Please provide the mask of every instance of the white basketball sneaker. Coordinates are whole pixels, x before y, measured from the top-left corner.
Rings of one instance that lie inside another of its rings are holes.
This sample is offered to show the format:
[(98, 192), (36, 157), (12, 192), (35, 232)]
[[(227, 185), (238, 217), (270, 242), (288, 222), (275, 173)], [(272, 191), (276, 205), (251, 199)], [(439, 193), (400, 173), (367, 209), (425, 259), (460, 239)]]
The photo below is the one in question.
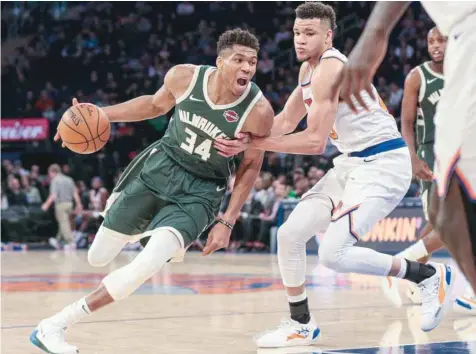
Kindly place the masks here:
[(406, 296), (411, 300), (413, 304), (420, 304), (421, 302), (421, 298), (419, 289), (415, 283), (409, 282), (408, 287), (406, 291)]
[(402, 299), (399, 292), (399, 288), (398, 279), (390, 277), (383, 277), (381, 280), (381, 286), (383, 293), (385, 296), (395, 307), (400, 308), (402, 305)]
[(431, 330), (438, 326), (448, 309), (451, 303), (451, 293), (455, 278), (455, 274), (448, 265), (441, 264), (430, 262), (428, 264), (434, 267), (436, 271), (434, 275), (418, 284), (420, 292), (422, 304), (421, 307), (421, 329), (426, 332)]
[(52, 354), (74, 354), (79, 353), (77, 347), (70, 345), (66, 342), (64, 337), (65, 329), (54, 325), (47, 320), (43, 320), (31, 334), (30, 337), (30, 341), (37, 347), (47, 353)]
[(315, 322), (312, 316), (308, 324), (302, 324), (291, 319), (282, 319), (279, 327), (275, 330), (264, 334), (255, 339), (257, 346), (263, 348), (274, 348), (294, 346), (305, 346), (310, 345), (316, 342), (320, 335), (320, 330)]
[(463, 296), (456, 298), (453, 307), (456, 312), (461, 313), (468, 315), (476, 315), (476, 296), (466, 295), (468, 296)]

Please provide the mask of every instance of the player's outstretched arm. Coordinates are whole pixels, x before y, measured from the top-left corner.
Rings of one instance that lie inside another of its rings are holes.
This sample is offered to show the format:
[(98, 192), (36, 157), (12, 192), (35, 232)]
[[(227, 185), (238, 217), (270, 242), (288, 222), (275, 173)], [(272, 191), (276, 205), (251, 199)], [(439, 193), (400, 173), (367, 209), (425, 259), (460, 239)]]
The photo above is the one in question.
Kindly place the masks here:
[[(218, 223), (213, 227), (209, 233), (207, 242), (202, 255), (207, 255), (213, 253), (214, 251), (228, 246), (231, 232), (231, 226), (234, 225), (244, 204), (245, 203), (260, 172), (264, 155), (264, 151), (254, 150), (247, 150), (238, 168), (232, 194), (227, 209), (221, 219), (224, 223)], [(259, 100), (247, 119), (242, 131), (253, 136), (268, 136), (271, 130), (274, 114), (273, 110), (267, 100), (264, 97)]]
[(185, 64), (175, 66), (168, 71), (165, 77), (163, 86), (153, 95), (146, 95), (138, 97), (120, 104), (104, 107), (103, 109), (107, 114), (111, 122), (132, 122), (145, 120), (155, 118), (168, 112), (175, 106), (175, 99), (185, 90), (189, 83), (193, 74), (194, 66)]
[(365, 103), (360, 94), (365, 89), (371, 97), (375, 99), (371, 85), (374, 75), (384, 56), (387, 50), (389, 36), (396, 23), (401, 17), (410, 3), (409, 1), (383, 1), (377, 2), (370, 16), (366, 26), (356, 45), (349, 56), (348, 60), (342, 73), (335, 81), (333, 85), (334, 92), (340, 91), (341, 96), (353, 111), (357, 113), (357, 109), (350, 97), (354, 97), (362, 107), (367, 108)]
[(331, 131), (334, 122), (338, 104), (338, 94), (331, 91), (331, 84), (340, 73), (343, 67), (343, 63), (339, 60), (335, 58), (327, 58), (322, 60), (317, 69), (314, 71), (312, 79), (312, 88), (314, 100), (311, 105), (307, 120), (308, 126), (304, 131), (279, 137), (270, 137), (262, 139), (252, 139), (251, 144), (251, 148), (267, 151), (271, 151), (296, 154), (321, 154), (324, 152), (328, 136)]
[[(192, 78), (195, 67), (194, 65), (185, 64), (175, 66), (168, 71), (165, 77), (163, 86), (153, 95), (144, 95), (122, 103), (102, 108), (111, 122), (135, 122), (155, 118), (166, 113), (175, 106), (175, 101), (187, 88)], [(55, 142), (61, 139), (59, 131), (57, 131), (54, 138)], [(79, 104), (77, 99), (73, 98), (72, 102), (73, 106)]]

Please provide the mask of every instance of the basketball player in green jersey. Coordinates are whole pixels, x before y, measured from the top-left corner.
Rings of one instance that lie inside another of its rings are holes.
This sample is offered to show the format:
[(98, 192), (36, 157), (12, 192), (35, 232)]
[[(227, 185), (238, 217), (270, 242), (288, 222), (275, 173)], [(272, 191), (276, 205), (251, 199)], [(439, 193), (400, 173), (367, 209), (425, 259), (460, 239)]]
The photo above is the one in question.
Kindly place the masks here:
[(53, 316), (42, 321), (30, 336), (32, 343), (48, 353), (77, 353), (77, 347), (65, 343), (64, 330), (91, 313), (113, 302), (127, 297), (152, 276), (169, 260), (183, 255), (184, 251), (215, 219), (225, 190), (228, 177), (236, 171), (236, 179), (229, 205), (223, 216), (210, 230), (204, 256), (227, 246), (232, 228), (261, 168), (263, 153), (251, 150), (243, 155), (241, 161), (220, 156), (212, 145), (217, 137), (232, 139), (243, 133), (263, 137), (269, 134), (274, 116), (272, 108), (259, 89), (251, 80), (255, 73), (259, 46), (258, 40), (249, 32), (237, 29), (226, 32), (220, 36), (217, 47), (217, 67), (177, 65), (166, 74), (163, 85), (155, 95), (139, 97), (124, 103), (103, 108), (112, 122), (132, 122), (153, 118), (166, 113), (175, 106), (174, 114), (164, 137), (134, 159), (125, 172), (105, 213), (105, 218), (88, 253), (88, 260), (91, 265), (100, 267), (110, 263), (127, 243), (149, 238), (145, 247), (131, 263), (107, 275), (96, 290)]

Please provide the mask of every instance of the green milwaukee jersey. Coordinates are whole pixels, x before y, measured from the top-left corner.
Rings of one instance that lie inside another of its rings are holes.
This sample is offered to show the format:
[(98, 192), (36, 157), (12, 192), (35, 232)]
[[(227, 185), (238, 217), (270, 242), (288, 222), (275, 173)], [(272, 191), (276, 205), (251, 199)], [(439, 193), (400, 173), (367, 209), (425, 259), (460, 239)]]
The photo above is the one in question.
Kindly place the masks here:
[[(210, 75), (217, 68), (208, 66), (197, 66), (190, 85), (183, 95), (176, 100), (175, 110), (166, 132), (160, 143), (161, 149), (176, 163), (191, 174), (201, 178), (215, 180), (224, 180), (234, 173), (238, 164), (236, 157), (228, 158), (219, 155), (213, 145), (213, 141), (218, 138), (233, 139), (236, 133), (240, 131), (250, 112), (262, 95), (261, 91), (253, 82), (249, 83), (244, 93), (235, 102), (224, 105), (214, 104), (209, 97), (207, 90), (207, 86)], [(145, 163), (144, 171), (153, 177), (154, 161), (152, 155)]]
[(444, 84), (444, 78), (442, 74), (434, 72), (430, 67), (429, 62), (426, 62), (416, 68), (420, 74), (421, 84), (419, 92), (417, 113), (416, 128), (416, 136), (418, 147), (422, 144), (433, 144), (435, 131), (434, 117), (436, 113), (436, 108), (441, 96)]

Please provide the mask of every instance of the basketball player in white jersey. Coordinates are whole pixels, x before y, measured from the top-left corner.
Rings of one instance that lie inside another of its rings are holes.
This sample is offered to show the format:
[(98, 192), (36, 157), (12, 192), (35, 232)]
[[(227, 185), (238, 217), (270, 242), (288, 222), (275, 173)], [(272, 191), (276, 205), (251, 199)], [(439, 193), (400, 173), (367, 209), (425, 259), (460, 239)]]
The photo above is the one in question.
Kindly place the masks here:
[[(442, 34), (448, 37), (447, 47), (444, 63), (445, 85), (443, 94), (439, 102), (435, 118), (435, 167), (436, 185), (433, 192), (430, 208), (430, 220), (471, 285), (474, 291), (476, 291), (476, 147), (476, 61), (474, 57), (476, 50), (476, 1), (422, 1), (422, 5), (435, 22)], [(334, 90), (338, 89), (346, 101), (352, 106), (351, 96), (362, 102), (361, 92), (372, 92), (370, 83), (385, 54), (390, 33), (396, 23), (408, 6), (410, 2), (378, 2), (375, 7), (367, 23), (365, 30), (351, 54), (342, 74), (334, 84)]]
[[(365, 103), (371, 107), (368, 113), (360, 106), (357, 114), (353, 113), (347, 104), (340, 102), (337, 94), (331, 96), (331, 84), (340, 73), (347, 58), (332, 46), (336, 17), (332, 7), (317, 2), (308, 2), (297, 7), (294, 28), (294, 41), (297, 57), (302, 63), (299, 78), (299, 84), (290, 97), (283, 110), (275, 119), (270, 138), (252, 139), (247, 143), (242, 140), (231, 143), (219, 139), (214, 144), (225, 156), (236, 154), (246, 148), (297, 154), (323, 154), (329, 135), (332, 142), (343, 154), (334, 160), (334, 167), (304, 196), (278, 232), (278, 261), (290, 308), (291, 320), (285, 320), (278, 329), (263, 335), (256, 340), (259, 347), (279, 347), (311, 344), (318, 339), (320, 331), (309, 310), (305, 287), (306, 263), (306, 243), (317, 232), (326, 232), (319, 248), (319, 260), (323, 265), (336, 271), (405, 278), (418, 284), (423, 301), (421, 316), (421, 329), (427, 331), (431, 330), (439, 324), (448, 306), (450, 292), (454, 277), (449, 267), (434, 263), (426, 265), (380, 253), (370, 249), (354, 246), (358, 239), (369, 232), (378, 221), (387, 215), (397, 206), (408, 190), (411, 180), (411, 165), (409, 151), (398, 130), (394, 119), (386, 110), (380, 99), (373, 100), (365, 93)], [(286, 135), (294, 131), (297, 125), (307, 112), (307, 128), (302, 132)]]

